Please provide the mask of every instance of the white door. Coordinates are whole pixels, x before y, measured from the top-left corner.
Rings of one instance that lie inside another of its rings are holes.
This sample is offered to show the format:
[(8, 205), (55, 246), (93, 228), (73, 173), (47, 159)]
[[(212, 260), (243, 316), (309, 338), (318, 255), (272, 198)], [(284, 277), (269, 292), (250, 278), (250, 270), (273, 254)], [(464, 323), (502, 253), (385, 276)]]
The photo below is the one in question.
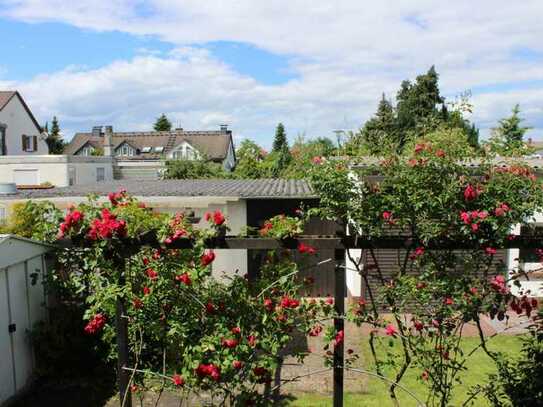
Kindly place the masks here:
[(39, 185), (39, 171), (36, 169), (14, 169), (13, 174), (14, 182), (18, 185)]
[(11, 333), (13, 348), (13, 352), (15, 363), (15, 386), (17, 391), (24, 387), (32, 372), (33, 360), (29, 338), (30, 325), (27, 283), (27, 277), (25, 267), (25, 262), (8, 267), (8, 285), (10, 293), (9, 297), (11, 316), (11, 324), (15, 324), (15, 331)]
[(13, 358), (10, 335), (8, 330), (10, 323), (8, 304), (8, 291), (6, 275), (7, 271), (6, 269), (0, 269), (0, 358), (1, 362), (0, 375), (0, 404), (13, 395), (15, 391), (15, 387), (13, 369)]

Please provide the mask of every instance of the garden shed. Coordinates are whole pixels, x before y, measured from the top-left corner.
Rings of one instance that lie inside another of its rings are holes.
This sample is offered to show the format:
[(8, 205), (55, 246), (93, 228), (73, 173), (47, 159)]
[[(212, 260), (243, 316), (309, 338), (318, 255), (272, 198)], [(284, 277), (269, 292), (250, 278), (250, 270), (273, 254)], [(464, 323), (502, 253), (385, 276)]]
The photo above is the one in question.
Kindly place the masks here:
[(45, 303), (46, 299), (44, 286), (42, 282), (46, 267), (45, 255), (52, 247), (35, 241), (17, 236), (0, 234), (0, 358), (1, 362), (0, 377), (0, 404), (13, 396), (27, 385), (31, 377), (34, 365), (34, 358), (29, 333), (34, 324), (46, 317), (46, 310)]

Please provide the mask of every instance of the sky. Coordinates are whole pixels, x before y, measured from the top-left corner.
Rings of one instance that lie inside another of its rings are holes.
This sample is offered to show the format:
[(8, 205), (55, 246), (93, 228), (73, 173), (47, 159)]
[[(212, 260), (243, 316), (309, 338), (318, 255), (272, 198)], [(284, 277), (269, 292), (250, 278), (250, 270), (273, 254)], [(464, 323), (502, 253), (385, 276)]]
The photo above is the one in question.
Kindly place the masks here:
[(0, 90), (18, 89), (41, 124), (57, 115), (67, 141), (78, 131), (89, 131), (94, 125), (111, 125), (118, 131), (150, 130), (156, 117), (165, 112), (175, 126), (190, 130), (217, 130), (220, 124), (228, 124), (237, 142), (248, 137), (267, 148), (271, 145), (276, 124), (283, 121), (291, 142), (300, 134), (309, 138), (325, 136), (334, 138), (334, 129), (356, 130), (373, 114), (382, 93), (393, 99), (403, 79), (413, 79), (434, 64), (440, 76), (441, 91), (451, 103), (464, 92), (470, 92), (474, 112), (469, 116), (486, 138), (499, 119), (508, 115), (515, 104), (519, 102), (526, 125), (533, 128), (526, 136), (543, 141), (543, 1), (463, 0), (448, 2), (433, 0), (391, 0), (371, 1), (349, 0), (275, 0), (264, 2), (249, 0), (76, 0), (0, 0)]

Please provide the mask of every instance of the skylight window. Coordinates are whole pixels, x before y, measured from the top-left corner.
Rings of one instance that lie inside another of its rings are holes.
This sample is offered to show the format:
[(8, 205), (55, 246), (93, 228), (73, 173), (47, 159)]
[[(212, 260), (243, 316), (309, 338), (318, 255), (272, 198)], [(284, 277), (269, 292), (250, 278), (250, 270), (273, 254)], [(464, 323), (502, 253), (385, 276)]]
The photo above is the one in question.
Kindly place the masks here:
[(154, 151), (158, 153), (162, 153), (164, 151), (164, 147), (162, 146), (158, 146), (154, 148)]
[(142, 149), (142, 153), (147, 153), (151, 152), (152, 148), (153, 147), (143, 147)]

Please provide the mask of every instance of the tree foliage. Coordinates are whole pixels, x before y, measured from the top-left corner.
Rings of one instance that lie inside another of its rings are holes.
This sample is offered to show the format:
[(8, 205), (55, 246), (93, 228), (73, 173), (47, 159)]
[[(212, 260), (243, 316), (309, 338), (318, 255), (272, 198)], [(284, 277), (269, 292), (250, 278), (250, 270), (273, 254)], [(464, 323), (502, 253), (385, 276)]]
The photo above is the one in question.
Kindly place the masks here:
[(163, 179), (194, 179), (217, 178), (225, 178), (229, 176), (219, 163), (214, 163), (204, 158), (200, 158), (192, 160), (183, 159), (166, 161), (165, 168), (163, 175)]
[[(51, 130), (48, 134), (46, 141), (49, 150), (49, 154), (62, 154), (64, 149), (65, 144), (60, 134), (60, 128), (57, 117), (54, 115), (51, 125)], [(46, 129), (48, 126), (46, 123)]]
[(172, 125), (170, 121), (164, 113), (162, 115), (157, 118), (153, 127), (155, 131), (171, 131), (172, 127)]
[(520, 117), (520, 108), (518, 104), (513, 107), (511, 116), (504, 118), (499, 121), (499, 126), (493, 129), (491, 138), (488, 143), (490, 150), (503, 156), (514, 156), (529, 154), (529, 148), (524, 142), (523, 138), (527, 131), (531, 129), (530, 127), (523, 127), (521, 124), (524, 119)]
[(438, 81), (439, 76), (433, 66), (424, 74), (417, 76), (414, 82), (407, 80), (403, 81), (396, 96), (396, 107), (383, 96), (378, 105), (376, 114), (365, 123), (358, 133), (353, 136), (347, 144), (345, 149), (346, 153), (353, 155), (375, 155), (384, 156), (394, 152), (402, 152), (406, 144), (439, 128), (458, 128), (468, 136), (469, 143), (473, 148), (478, 148), (478, 129), (463, 116), (464, 111), (472, 109), (466, 103), (466, 95), (462, 95), (460, 105), (448, 105), (440, 93)]

